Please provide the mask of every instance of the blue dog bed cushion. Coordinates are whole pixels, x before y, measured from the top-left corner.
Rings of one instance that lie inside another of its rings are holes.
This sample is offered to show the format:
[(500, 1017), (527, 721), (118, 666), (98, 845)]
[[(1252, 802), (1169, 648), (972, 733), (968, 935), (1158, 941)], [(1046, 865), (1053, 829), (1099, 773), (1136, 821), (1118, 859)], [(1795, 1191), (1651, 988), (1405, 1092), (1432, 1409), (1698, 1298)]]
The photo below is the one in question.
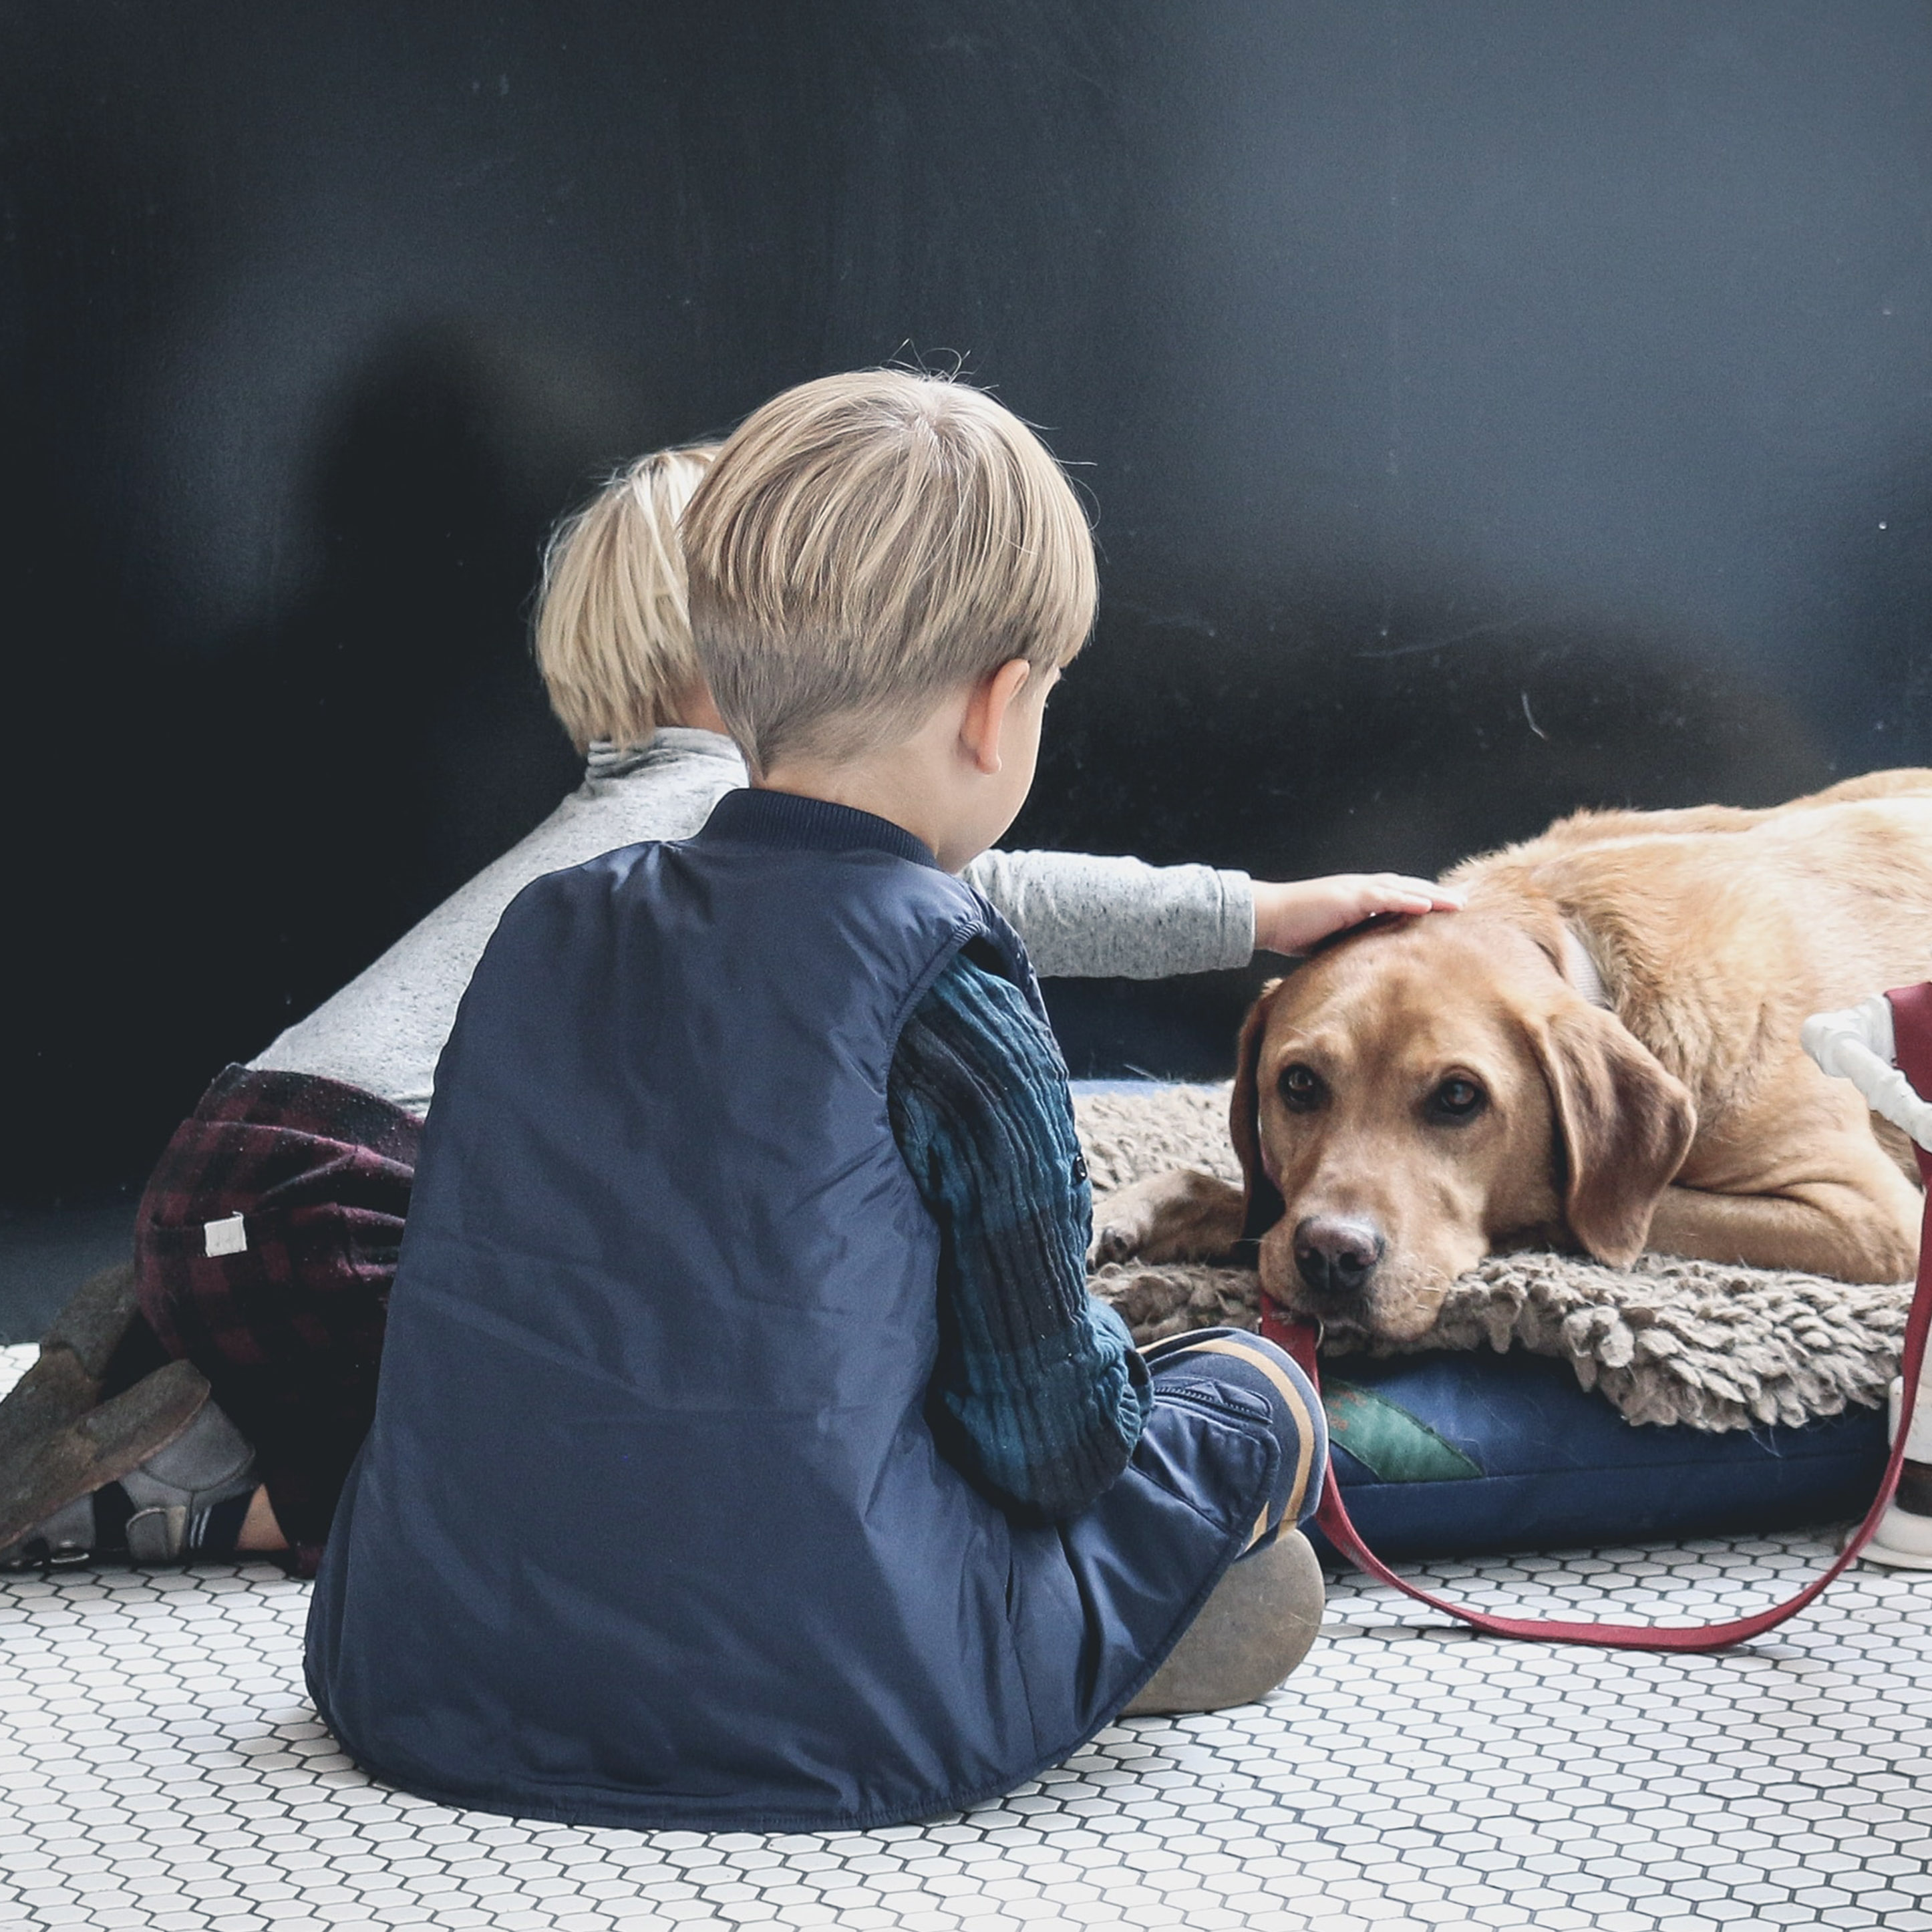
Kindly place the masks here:
[[(1603, 1397), (1582, 1389), (1565, 1364), (1516, 1351), (1505, 1355), (1456, 1352), (1377, 1359), (1347, 1357), (1323, 1366), (1323, 1393), (1336, 1474), (1351, 1517), (1368, 1547), (1382, 1557), (1445, 1556), (1760, 1532), (1862, 1515), (1871, 1501), (1886, 1457), (1885, 1414), (1864, 1408), (1798, 1426), (1772, 1426), (1725, 1432), (1627, 1423)], [(1324, 1559), (1334, 1554), (1318, 1531), (1313, 1537)]]
[[(1355, 1525), (1371, 1550), (1388, 1557), (1444, 1556), (1753, 1533), (1862, 1515), (1874, 1492), (1886, 1450), (1883, 1412), (1856, 1406), (1823, 1420), (1733, 1426), (1755, 1412), (1745, 1399), (1716, 1400), (1706, 1376), (1693, 1403), (1680, 1382), (1645, 1390), (1646, 1405), (1672, 1419), (1631, 1424), (1603, 1394), (1585, 1390), (1570, 1361), (1516, 1347), (1503, 1354), (1491, 1346), (1493, 1308), (1478, 1302), (1475, 1314), (1444, 1330), (1448, 1342), (1480, 1336), (1484, 1345), (1388, 1357), (1342, 1353), (1324, 1360), (1323, 1377), (1337, 1478)], [(1238, 1184), (1240, 1172), (1227, 1137), (1226, 1088), (1140, 1080), (1074, 1082), (1076, 1116), (1096, 1196), (1174, 1167), (1193, 1167)], [(1093, 1285), (1144, 1341), (1215, 1323), (1254, 1326), (1258, 1287), (1251, 1270), (1132, 1262), (1100, 1268)], [(1879, 1318), (1897, 1291), (1813, 1283), (1830, 1301), (1814, 1324), (1840, 1339), (1838, 1358), (1806, 1361), (1808, 1402), (1824, 1383), (1848, 1393), (1888, 1380), (1896, 1329)], [(1604, 1303), (1606, 1334), (1628, 1318), (1624, 1302), (1758, 1294), (1775, 1308), (1811, 1306), (1800, 1292), (1808, 1278), (1738, 1269), (1736, 1280), (1612, 1280), (1640, 1292)], [(1558, 1275), (1581, 1261), (1554, 1256), (1496, 1257), (1513, 1306), (1531, 1304), (1526, 1268)], [(1720, 1352), (1732, 1328), (1707, 1322), (1697, 1346)], [(1546, 1329), (1568, 1304), (1535, 1304)], [(1708, 1264), (1677, 1263), (1678, 1273), (1712, 1272)], [(1766, 1384), (1771, 1372), (1760, 1361), (1751, 1374)]]

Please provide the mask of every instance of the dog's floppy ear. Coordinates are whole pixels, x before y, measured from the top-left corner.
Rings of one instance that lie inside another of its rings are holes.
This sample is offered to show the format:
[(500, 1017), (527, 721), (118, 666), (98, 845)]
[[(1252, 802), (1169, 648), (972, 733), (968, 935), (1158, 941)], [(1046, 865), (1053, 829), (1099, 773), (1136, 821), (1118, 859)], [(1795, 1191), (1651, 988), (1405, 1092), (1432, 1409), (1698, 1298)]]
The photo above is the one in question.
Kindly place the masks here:
[(1231, 1099), (1230, 1130), (1233, 1147), (1241, 1163), (1244, 1180), (1244, 1240), (1256, 1240), (1279, 1222), (1286, 1208), (1281, 1197), (1267, 1175), (1261, 1154), (1258, 1124), (1258, 1063), (1268, 1012), (1284, 981), (1278, 978), (1265, 984), (1244, 1021), (1239, 1038), (1237, 1073)]
[(1579, 1000), (1533, 1030), (1565, 1156), (1564, 1212), (1572, 1234), (1592, 1256), (1612, 1265), (1627, 1266), (1642, 1251), (1658, 1199), (1683, 1162), (1695, 1131), (1697, 1116), (1689, 1092), (1612, 1013)]

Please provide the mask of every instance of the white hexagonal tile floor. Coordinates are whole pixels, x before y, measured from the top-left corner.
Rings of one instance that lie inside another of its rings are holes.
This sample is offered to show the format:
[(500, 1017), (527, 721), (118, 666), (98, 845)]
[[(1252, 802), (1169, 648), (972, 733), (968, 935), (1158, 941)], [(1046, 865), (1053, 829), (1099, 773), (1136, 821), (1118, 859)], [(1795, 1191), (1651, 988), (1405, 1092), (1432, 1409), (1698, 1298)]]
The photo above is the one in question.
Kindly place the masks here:
[[(338, 1754), (306, 1701), (298, 1664), (307, 1588), (268, 1568), (232, 1567), (177, 1573), (106, 1571), (0, 1579), (0, 1925), (192, 1932), (377, 1926), (568, 1932), (758, 1926), (985, 1932), (1040, 1925), (1336, 1929), (1381, 1927), (1660, 1932), (1714, 1926), (1932, 1928), (1932, 1582), (1862, 1568), (1772, 1637), (1717, 1658), (1660, 1658), (1484, 1640), (1350, 1575), (1333, 1580), (1325, 1636), (1300, 1672), (1265, 1703), (1209, 1718), (1122, 1721), (1047, 1778), (958, 1818), (868, 1833), (768, 1837), (572, 1829), (448, 1811), (371, 1785)], [(1688, 1620), (1766, 1602), (1826, 1559), (1831, 1543), (1818, 1534), (1432, 1566), (1435, 1580), (1486, 1605), (1541, 1613)]]

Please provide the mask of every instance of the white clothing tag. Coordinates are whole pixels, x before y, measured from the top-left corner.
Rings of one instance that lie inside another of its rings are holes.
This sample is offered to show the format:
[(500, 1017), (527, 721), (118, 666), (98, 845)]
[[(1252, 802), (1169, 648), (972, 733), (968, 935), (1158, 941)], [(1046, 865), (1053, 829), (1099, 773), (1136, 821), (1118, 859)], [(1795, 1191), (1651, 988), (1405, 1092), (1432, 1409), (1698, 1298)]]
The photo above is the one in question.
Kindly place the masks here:
[(220, 1256), (246, 1252), (248, 1244), (244, 1218), (239, 1212), (228, 1218), (207, 1222), (204, 1226), (205, 1253), (209, 1256)]

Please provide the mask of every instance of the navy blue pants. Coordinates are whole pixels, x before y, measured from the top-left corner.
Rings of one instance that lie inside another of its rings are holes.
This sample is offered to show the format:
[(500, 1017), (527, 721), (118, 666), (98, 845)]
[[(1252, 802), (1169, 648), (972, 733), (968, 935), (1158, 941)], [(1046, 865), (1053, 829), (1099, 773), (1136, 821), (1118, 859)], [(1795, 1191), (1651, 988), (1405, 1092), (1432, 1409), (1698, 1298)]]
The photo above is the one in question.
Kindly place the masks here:
[(1141, 1352), (1152, 1371), (1155, 1406), (1146, 1426), (1156, 1430), (1163, 1406), (1192, 1401), (1224, 1402), (1269, 1419), (1282, 1449), (1273, 1492), (1244, 1555), (1270, 1544), (1285, 1523), (1299, 1526), (1313, 1516), (1320, 1499), (1328, 1455), (1325, 1419), (1319, 1397), (1300, 1367), (1277, 1346), (1252, 1333), (1220, 1327), (1184, 1333), (1151, 1345)]

